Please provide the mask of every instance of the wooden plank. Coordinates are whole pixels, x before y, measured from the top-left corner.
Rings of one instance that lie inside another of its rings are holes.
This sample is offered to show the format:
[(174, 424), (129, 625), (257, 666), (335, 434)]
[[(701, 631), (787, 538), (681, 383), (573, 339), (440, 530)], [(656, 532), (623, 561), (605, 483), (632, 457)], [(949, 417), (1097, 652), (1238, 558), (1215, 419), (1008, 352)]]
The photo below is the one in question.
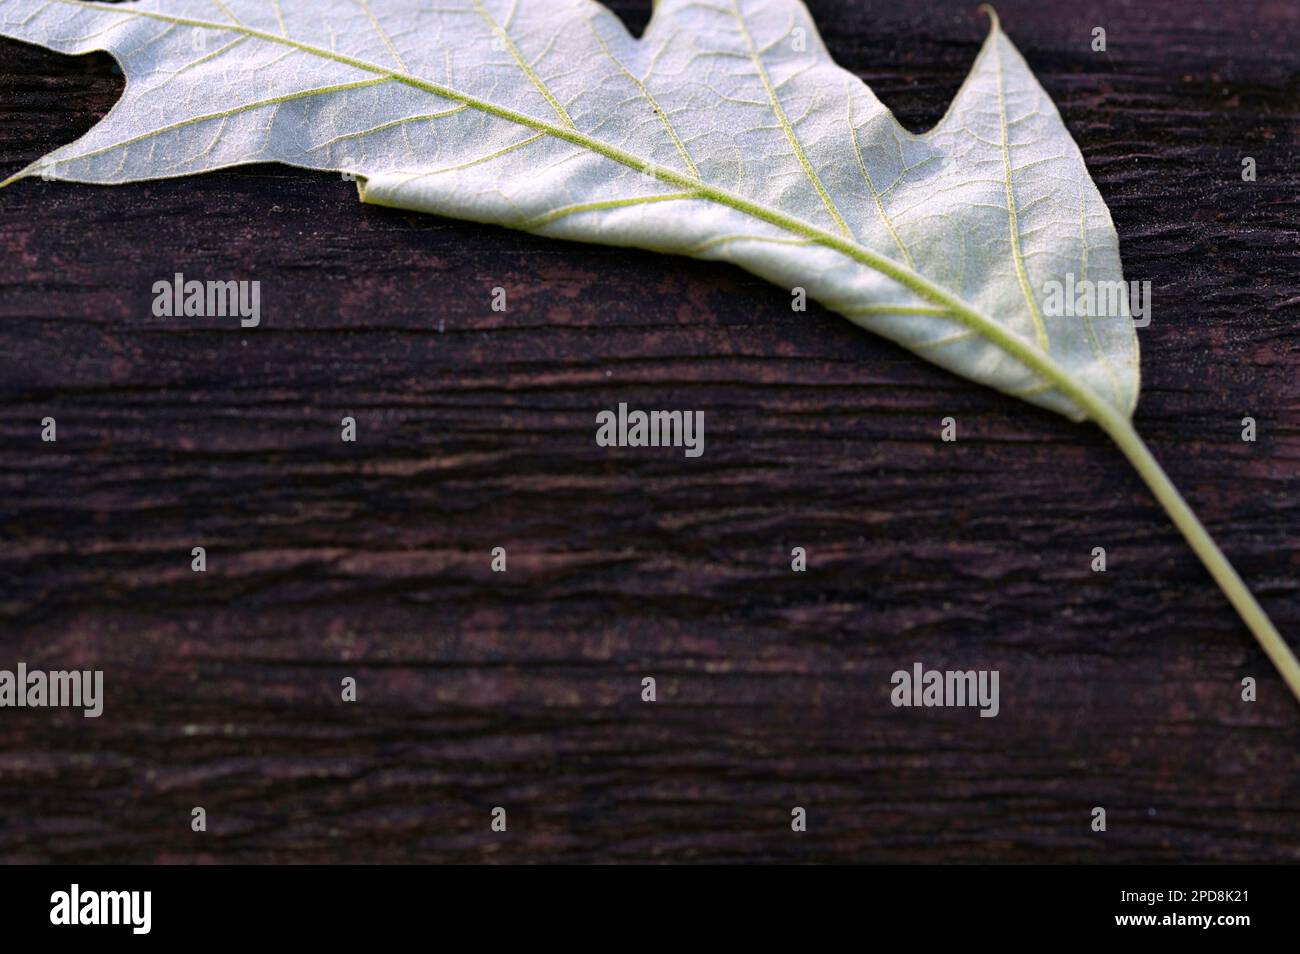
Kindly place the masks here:
[[(0, 859), (8, 861), (456, 861), (759, 860), (1147, 862), (1299, 860), (1300, 711), (1204, 570), (1102, 435), (955, 378), (817, 308), (792, 314), (787, 293), (728, 267), (623, 250), (563, 244), (504, 230), (363, 206), (337, 176), (258, 167), (112, 189), (26, 181), (0, 195), (0, 665), (104, 668), (108, 701), (100, 720), (33, 709), (0, 712)], [(1300, 633), (1300, 360), (1297, 227), (1300, 13), (1285, 3), (1002, 3), (1002, 22), (1059, 106), (1117, 220), (1128, 277), (1153, 282), (1153, 322), (1145, 331), (1140, 429), (1285, 634)], [(812, 3), (833, 56), (866, 79), (914, 130), (936, 122), (967, 71), (985, 30), (971, 3)], [(107, 56), (66, 58), (5, 41), (0, 44), (0, 171), (7, 173), (88, 129), (122, 89)], [(154, 319), (152, 284), (175, 273), (262, 281), (263, 325), (245, 332)], [(705, 456), (596, 448), (594, 413), (619, 403), (705, 411)], [(892, 708), (889, 674), (919, 661), (932, 668), (998, 668), (1001, 714)], [(510, 832), (489, 832), (489, 809), (508, 807)], [(341, 416), (358, 419), (359, 443), (339, 442)], [(208, 573), (189, 572), (190, 547), (208, 548)], [(58, 444), (38, 441), (43, 416), (58, 418)], [(809, 572), (790, 572), (791, 547), (808, 548)], [(359, 680), (359, 702), (338, 701), (343, 676)], [(489, 571), (491, 547), (507, 547), (508, 573)], [(1089, 831), (1091, 807), (1107, 807), (1109, 831)], [(1090, 572), (1092, 547), (1107, 547), (1109, 572)], [(209, 832), (190, 832), (192, 806), (207, 808)], [(792, 806), (809, 810), (808, 832), (790, 832)], [(1259, 702), (1240, 701), (1242, 677), (1259, 680)], [(958, 419), (959, 441), (939, 441), (942, 417)], [(644, 675), (658, 679), (658, 702), (639, 701)], [(1090, 51), (1092, 27), (1107, 28), (1108, 53)], [(1240, 182), (1244, 155), (1258, 160), (1258, 182)], [(1258, 442), (1239, 439), (1245, 415), (1258, 420)], [(490, 310), (492, 288), (507, 289), (508, 311)], [(622, 3), (619, 12), (643, 24), (646, 5)]]

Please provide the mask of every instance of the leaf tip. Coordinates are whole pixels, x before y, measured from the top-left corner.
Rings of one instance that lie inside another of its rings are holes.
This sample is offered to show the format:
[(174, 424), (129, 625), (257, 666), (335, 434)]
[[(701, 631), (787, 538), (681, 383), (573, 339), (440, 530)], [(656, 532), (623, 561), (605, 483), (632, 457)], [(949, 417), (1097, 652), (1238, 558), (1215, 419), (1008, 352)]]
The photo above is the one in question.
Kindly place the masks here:
[(16, 182), (25, 177), (28, 170), (29, 169), (25, 168), (18, 172), (0, 181), (0, 190)]
[(22, 179), (28, 178), (32, 173), (40, 171), (44, 166), (44, 159), (39, 159), (24, 167), (17, 172), (0, 181), (0, 190)]

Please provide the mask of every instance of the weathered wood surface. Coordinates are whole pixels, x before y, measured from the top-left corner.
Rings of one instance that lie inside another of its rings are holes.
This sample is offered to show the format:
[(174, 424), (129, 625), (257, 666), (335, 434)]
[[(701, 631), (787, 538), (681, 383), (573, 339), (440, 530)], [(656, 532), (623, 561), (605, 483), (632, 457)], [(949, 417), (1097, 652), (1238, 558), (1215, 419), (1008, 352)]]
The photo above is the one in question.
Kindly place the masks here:
[[(112, 189), (26, 181), (0, 193), (0, 665), (106, 669), (107, 709), (99, 721), (47, 710), (0, 710), (0, 858), (9, 861), (476, 861), (480, 860), (1277, 861), (1300, 859), (1300, 711), (1217, 589), (1114, 448), (1099, 434), (952, 377), (816, 308), (792, 314), (787, 293), (725, 266), (595, 247), (364, 206), (338, 177), (267, 167)], [(1002, 21), (1058, 104), (1115, 216), (1129, 277), (1154, 283), (1154, 323), (1145, 331), (1140, 428), (1285, 634), (1300, 640), (1300, 161), (1300, 15), (1295, 4), (1002, 0)], [(985, 28), (972, 3), (812, 2), (833, 55), (865, 78), (914, 130), (937, 121), (970, 65)], [(0, 42), (0, 172), (7, 173), (90, 127), (121, 91), (107, 56), (71, 58)], [(153, 318), (151, 284), (175, 273), (263, 282), (263, 327), (248, 332)], [(597, 449), (593, 414), (618, 403), (705, 411), (706, 455)], [(999, 668), (1002, 714), (891, 708), (889, 675), (918, 661), (935, 668)], [(341, 415), (358, 418), (359, 444), (338, 441)], [(338, 702), (342, 676), (358, 677), (360, 703)], [(509, 833), (488, 832), (493, 805), (509, 808)], [(489, 549), (508, 547), (508, 574), (489, 572)], [(659, 702), (639, 702), (641, 676), (658, 677)], [(43, 416), (58, 418), (58, 445), (38, 441)], [(1089, 572), (1091, 547), (1107, 547), (1110, 572)], [(188, 570), (194, 545), (209, 548), (207, 575)], [(1109, 832), (1089, 832), (1090, 808), (1107, 807)], [(789, 572), (794, 545), (809, 548), (809, 572)], [(808, 808), (808, 833), (790, 832), (791, 806)], [(189, 831), (193, 805), (208, 809), (209, 833)], [(1240, 679), (1259, 679), (1260, 701), (1240, 702)], [(960, 422), (956, 445), (937, 439), (945, 415)], [(1258, 443), (1240, 441), (1242, 416), (1258, 419)], [(509, 311), (489, 310), (492, 287), (508, 289)], [(640, 1), (618, 6), (635, 26), (649, 11)], [(1258, 183), (1240, 181), (1244, 155), (1258, 160)], [(1096, 25), (1108, 30), (1108, 54), (1088, 48)]]

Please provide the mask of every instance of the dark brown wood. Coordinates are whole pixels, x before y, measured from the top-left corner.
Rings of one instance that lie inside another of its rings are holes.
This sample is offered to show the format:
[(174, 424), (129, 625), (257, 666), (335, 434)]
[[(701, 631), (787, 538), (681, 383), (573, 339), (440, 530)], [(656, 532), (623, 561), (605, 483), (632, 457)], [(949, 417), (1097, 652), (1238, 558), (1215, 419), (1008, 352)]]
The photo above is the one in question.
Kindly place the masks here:
[[(820, 309), (792, 314), (786, 293), (728, 267), (623, 250), (563, 244), (500, 229), (363, 206), (339, 177), (257, 167), (113, 189), (31, 181), (0, 191), (0, 665), (104, 668), (108, 700), (98, 721), (47, 710), (0, 710), (0, 859), (8, 861), (546, 861), (670, 860), (1123, 862), (1300, 860), (1300, 710), (1220, 593), (1119, 454), (1100, 434), (950, 376)], [(1295, 4), (1002, 0), (1002, 22), (1057, 103), (1113, 212), (1129, 277), (1154, 283), (1154, 322), (1144, 332), (1140, 429), (1284, 633), (1300, 639), (1299, 16)], [(913, 130), (936, 122), (970, 65), (985, 28), (972, 3), (812, 2), (832, 54), (871, 84)], [(108, 56), (72, 58), (0, 41), (0, 175), (83, 133), (121, 92)], [(247, 332), (153, 318), (151, 285), (176, 273), (262, 281), (264, 325)], [(597, 449), (593, 415), (618, 403), (705, 411), (706, 455)], [(918, 661), (935, 668), (999, 668), (1002, 714), (892, 708), (889, 675)], [(509, 808), (509, 833), (488, 831), (493, 805)], [(359, 421), (359, 443), (339, 442), (343, 414)], [(809, 572), (790, 572), (790, 547), (808, 548)], [(641, 676), (658, 678), (658, 703), (639, 701)], [(508, 573), (489, 572), (491, 547), (508, 548)], [(58, 418), (58, 444), (38, 440), (43, 416)], [(345, 675), (358, 678), (360, 702), (338, 701)], [(960, 441), (940, 443), (939, 420), (956, 417)], [(208, 548), (209, 572), (190, 573), (189, 551)], [(1109, 572), (1090, 572), (1091, 547), (1107, 547)], [(1107, 807), (1109, 831), (1089, 831), (1091, 807)], [(808, 833), (789, 831), (793, 805), (808, 809)], [(207, 808), (209, 832), (190, 832), (193, 805)], [(1259, 680), (1259, 702), (1240, 701), (1242, 677)], [(648, 4), (618, 4), (631, 23), (644, 23)], [(1107, 29), (1109, 52), (1090, 51), (1092, 27)], [(1258, 182), (1240, 181), (1241, 157), (1257, 159)], [(1258, 419), (1258, 443), (1239, 439), (1245, 415)], [(509, 311), (489, 309), (494, 286), (508, 289)]]

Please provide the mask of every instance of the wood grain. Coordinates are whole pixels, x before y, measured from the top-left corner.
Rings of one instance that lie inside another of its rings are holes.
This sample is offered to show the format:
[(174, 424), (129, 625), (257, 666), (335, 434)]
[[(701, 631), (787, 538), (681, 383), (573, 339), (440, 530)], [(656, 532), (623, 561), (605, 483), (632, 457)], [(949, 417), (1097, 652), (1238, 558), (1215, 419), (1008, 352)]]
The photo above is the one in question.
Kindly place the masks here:
[[(255, 166), (197, 178), (111, 188), (23, 181), (0, 196), (0, 664), (105, 669), (106, 712), (98, 721), (49, 710), (0, 710), (0, 859), (12, 862), (732, 861), (1007, 862), (1294, 861), (1300, 859), (1300, 709), (1162, 512), (1102, 435), (955, 378), (817, 308), (792, 314), (787, 293), (726, 266), (563, 242), (361, 205), (339, 177)], [(1145, 331), (1139, 428), (1292, 644), (1300, 633), (1300, 131), (1300, 10), (1279, 0), (1218, 3), (1002, 0), (1001, 19), (1065, 117), (1118, 224), (1127, 277), (1153, 282), (1153, 322)], [(973, 3), (811, 2), (833, 56), (863, 77), (914, 131), (936, 122), (967, 71), (986, 28)], [(84, 133), (122, 90), (107, 55), (71, 58), (0, 41), (0, 174)], [(263, 323), (257, 330), (153, 318), (151, 286), (174, 274), (262, 281)], [(594, 413), (618, 404), (704, 410), (705, 455), (596, 448)], [(913, 664), (1001, 670), (1001, 714), (892, 708), (889, 675)], [(358, 419), (358, 444), (339, 442), (342, 415)], [(190, 547), (207, 547), (208, 573), (189, 572)], [(509, 833), (488, 831), (494, 805), (509, 809)], [(339, 702), (339, 680), (357, 677), (359, 702)], [(491, 547), (507, 547), (508, 573), (489, 572)], [(791, 547), (808, 548), (809, 572), (790, 572)], [(38, 440), (43, 416), (57, 417), (58, 444)], [(959, 442), (939, 441), (940, 418), (957, 418)], [(1107, 807), (1109, 831), (1089, 831), (1091, 807)], [(640, 702), (642, 676), (658, 678), (658, 702)], [(193, 805), (207, 808), (209, 832), (190, 832)], [(808, 809), (808, 832), (789, 831), (793, 805)], [(649, 4), (615, 5), (639, 29)], [(1109, 572), (1090, 572), (1092, 547), (1107, 548)], [(1259, 702), (1240, 701), (1242, 677), (1259, 680)], [(1257, 159), (1258, 182), (1240, 181), (1241, 157)], [(1096, 25), (1107, 28), (1108, 53), (1088, 47)], [(1239, 439), (1245, 415), (1258, 420), (1258, 442)], [(489, 308), (496, 286), (508, 291), (507, 312)]]

